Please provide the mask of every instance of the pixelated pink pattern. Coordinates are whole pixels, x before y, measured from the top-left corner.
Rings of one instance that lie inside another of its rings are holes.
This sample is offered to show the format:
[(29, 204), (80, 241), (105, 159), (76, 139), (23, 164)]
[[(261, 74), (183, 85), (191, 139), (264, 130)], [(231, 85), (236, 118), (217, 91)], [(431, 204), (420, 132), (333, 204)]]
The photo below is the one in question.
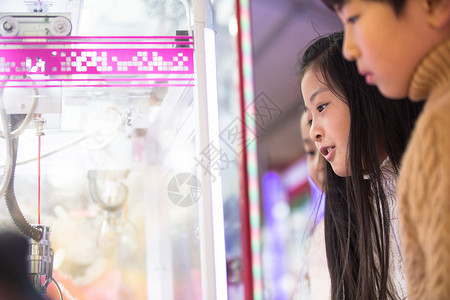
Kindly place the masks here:
[(40, 49), (0, 49), (0, 75), (29, 75), (33, 74), (52, 75), (91, 74), (103, 74), (107, 75), (128, 74), (193, 74), (193, 48), (172, 48), (166, 49), (162, 48), (154, 49), (137, 48), (129, 49), (50, 49), (46, 48)]

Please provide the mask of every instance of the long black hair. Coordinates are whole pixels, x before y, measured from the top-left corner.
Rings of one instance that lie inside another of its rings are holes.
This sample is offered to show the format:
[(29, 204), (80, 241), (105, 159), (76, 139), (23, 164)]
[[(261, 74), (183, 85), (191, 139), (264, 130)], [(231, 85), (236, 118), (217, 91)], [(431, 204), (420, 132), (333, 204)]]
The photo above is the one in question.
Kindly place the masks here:
[(343, 32), (338, 32), (315, 40), (305, 52), (301, 60), (300, 81), (308, 69), (323, 77), (324, 83), (338, 97), (348, 105), (350, 113), (350, 129), (348, 145), (348, 164), (351, 177), (339, 177), (333, 172), (331, 165), (327, 163), (325, 186), (326, 199), (324, 220), (325, 224), (325, 238), (327, 258), (331, 281), (331, 289), (332, 299), (399, 299), (389, 275), (390, 213), (384, 175), (379, 158), (387, 155), (392, 165), (392, 175), (396, 178), (400, 165), (400, 161), (416, 119), (422, 109), (423, 103), (416, 103), (406, 100), (391, 100), (384, 98), (374, 86), (367, 85), (363, 77), (358, 74), (356, 64), (345, 60), (342, 55)]

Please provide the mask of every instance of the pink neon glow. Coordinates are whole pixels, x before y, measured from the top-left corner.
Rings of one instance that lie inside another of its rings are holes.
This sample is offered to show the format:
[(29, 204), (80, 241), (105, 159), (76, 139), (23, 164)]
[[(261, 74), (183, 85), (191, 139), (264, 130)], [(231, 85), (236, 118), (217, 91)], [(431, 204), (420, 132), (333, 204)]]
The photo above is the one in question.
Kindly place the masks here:
[(46, 82), (53, 81), (51, 82), (59, 81), (63, 82), (67, 81), (74, 82), (88, 82), (86, 81), (93, 82), (91, 81), (98, 82), (114, 82), (121, 81), (125, 82), (134, 81), (193, 81), (195, 78), (161, 78), (163, 77), (157, 78), (131, 78), (133, 77), (120, 78), (114, 77), (116, 78), (88, 78), (84, 79), (76, 78), (60, 78), (38, 79), (31, 79), (27, 78), (21, 79), (14, 78), (4, 79), (0, 79), (0, 82), (5, 82), (3, 83), (10, 82)]
[(194, 83), (177, 84), (171, 83), (156, 83), (152, 84), (96, 84), (74, 85), (67, 84), (57, 85), (50, 85), (52, 84), (44, 85), (20, 85), (8, 86), (5, 88), (41, 88), (62, 87), (75, 87), (79, 88), (100, 87), (175, 87), (180, 86), (178, 87), (187, 86), (194, 86)]
[[(111, 41), (107, 42), (89, 41), (90, 42), (84, 41), (85, 42), (79, 41), (81, 42), (72, 42), (69, 44), (91, 44), (102, 45), (106, 44), (125, 45), (135, 44), (146, 45), (193, 45), (193, 42), (178, 41), (156, 42), (147, 42), (133, 41), (115, 42)], [(2, 45), (42, 45), (43, 43), (44, 42), (36, 41), (30, 41), (28, 42), (2, 42)], [(68, 43), (65, 41), (54, 41), (56, 42), (49, 41), (45, 41), (45, 44), (50, 45), (59, 45), (61, 44), (64, 45)]]
[(36, 49), (22, 48), (20, 49), (0, 49), (0, 74), (5, 75), (29, 75), (33, 74), (52, 75), (91, 74), (101, 74), (105, 75), (122, 74), (193, 74), (193, 48), (145, 49), (52, 49), (47, 48), (41, 49)]
[(147, 40), (156, 39), (156, 40), (163, 39), (186, 39), (193, 40), (193, 36), (185, 36), (179, 35), (181, 36), (9, 36), (11, 37), (0, 36), (0, 40), (16, 39), (20, 40), (24, 40), (31, 39), (31, 40), (38, 39), (43, 40), (41, 39), (52, 40), (87, 40), (91, 39), (100, 40), (117, 39), (121, 40), (132, 39), (149, 39)]

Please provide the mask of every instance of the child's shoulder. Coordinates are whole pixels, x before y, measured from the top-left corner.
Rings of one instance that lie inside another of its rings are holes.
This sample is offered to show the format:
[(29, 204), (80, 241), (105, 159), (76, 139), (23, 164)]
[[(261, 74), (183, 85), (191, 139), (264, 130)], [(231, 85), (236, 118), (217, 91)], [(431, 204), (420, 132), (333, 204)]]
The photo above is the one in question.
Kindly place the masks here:
[(439, 97), (430, 98), (427, 102), (417, 122), (416, 127), (424, 130), (424, 134), (430, 130), (434, 132), (442, 132), (448, 135), (450, 123), (450, 81), (449, 84), (445, 91), (438, 96)]
[(440, 161), (443, 156), (448, 156), (448, 150), (450, 146), (450, 140), (449, 136), (450, 128), (450, 114), (448, 113), (450, 110), (450, 85), (446, 92), (438, 99), (432, 99), (428, 104), (428, 100), (421, 114), (417, 120), (408, 147), (407, 152), (409, 160), (418, 161), (431, 159), (432, 156), (437, 156)]

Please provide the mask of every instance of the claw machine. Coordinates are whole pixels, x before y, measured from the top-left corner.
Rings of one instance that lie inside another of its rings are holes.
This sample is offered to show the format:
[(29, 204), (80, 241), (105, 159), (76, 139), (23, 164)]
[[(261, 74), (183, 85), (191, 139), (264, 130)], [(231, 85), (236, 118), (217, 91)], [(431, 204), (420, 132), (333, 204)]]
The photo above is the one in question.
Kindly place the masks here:
[(2, 172), (0, 186), (0, 229), (13, 231), (26, 238), (28, 245), (26, 256), (27, 276), (38, 293), (49, 299), (227, 299), (227, 284), (221, 182), (214, 175), (221, 162), (217, 158), (219, 133), (212, 6), (208, 0), (133, 0), (125, 1), (63, 0), (42, 0), (16, 1), (0, 0), (0, 161)]

